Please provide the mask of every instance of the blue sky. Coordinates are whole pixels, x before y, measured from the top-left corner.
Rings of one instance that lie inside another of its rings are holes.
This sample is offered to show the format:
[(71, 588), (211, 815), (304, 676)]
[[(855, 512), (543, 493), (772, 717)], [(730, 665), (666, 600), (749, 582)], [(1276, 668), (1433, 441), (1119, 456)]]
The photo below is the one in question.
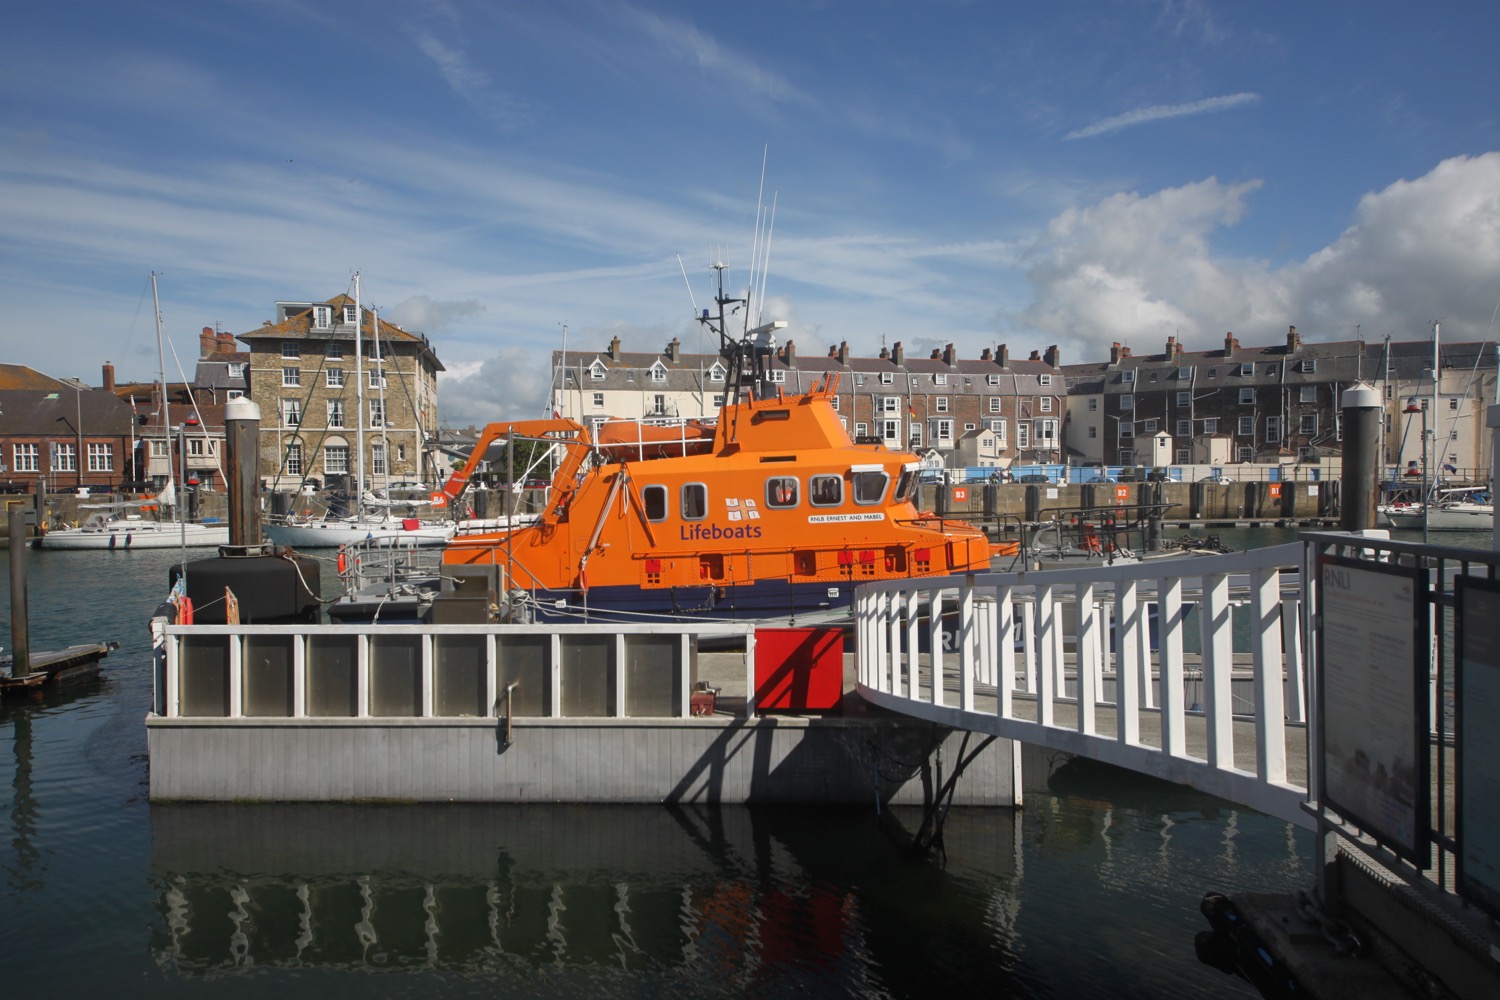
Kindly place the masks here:
[(243, 333), (272, 318), (276, 299), (325, 299), (348, 289), (353, 271), (382, 315), (429, 334), (449, 372), (440, 384), (444, 422), (457, 425), (542, 411), (549, 350), (596, 351), (618, 334), (628, 349), (703, 348), (678, 254), (700, 307), (709, 299), (709, 258), (722, 254), (738, 286), (749, 281), (758, 205), (776, 202), (762, 316), (785, 320), (803, 356), (845, 340), (858, 355), (901, 340), (910, 355), (953, 342), (964, 357), (1005, 342), (1015, 356), (1058, 343), (1065, 362), (1100, 359), (1114, 340), (1153, 353), (1173, 334), (1193, 349), (1218, 345), (1230, 330), (1245, 344), (1278, 343), (1292, 324), (1309, 340), (1425, 339), (1438, 319), (1445, 339), (1490, 339), (1500, 291), (1500, 8), (1495, 3), (894, 2), (669, 3), (223, 0), (212, 2), (0, 2), (0, 359), (95, 383), (106, 359), (126, 378), (150, 379), (156, 367), (147, 275), (160, 273), (163, 321), (178, 355), (190, 359), (203, 325)]

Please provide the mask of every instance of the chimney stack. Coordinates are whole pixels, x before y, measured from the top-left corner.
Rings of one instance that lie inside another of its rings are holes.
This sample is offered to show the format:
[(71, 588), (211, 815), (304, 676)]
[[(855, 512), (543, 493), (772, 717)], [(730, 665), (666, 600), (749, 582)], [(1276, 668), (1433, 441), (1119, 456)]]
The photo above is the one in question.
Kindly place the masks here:
[(615, 336), (610, 342), (609, 355), (612, 360), (620, 360), (620, 352), (621, 342), (619, 337)]
[(1168, 336), (1165, 347), (1165, 359), (1169, 362), (1174, 361), (1180, 349), (1178, 345), (1175, 336)]
[(1053, 368), (1058, 368), (1060, 365), (1060, 353), (1057, 345), (1050, 345), (1046, 350), (1043, 356), (1043, 359), (1047, 365)]
[(1042, 361), (1041, 354), (1038, 350), (1032, 350), (1027, 360), (1034, 361)]
[(1121, 344), (1118, 342), (1113, 342), (1111, 346), (1110, 355), (1110, 365), (1117, 364), (1122, 356), (1121, 349)]
[(1232, 357), (1234, 350), (1238, 349), (1240, 345), (1236, 338), (1233, 335), (1231, 331), (1225, 334), (1224, 347), (1224, 353), (1225, 357)]
[(980, 361), (990, 361), (994, 358), (991, 349), (986, 347), (981, 350)]
[(1010, 358), (1007, 344), (1002, 344), (997, 347), (995, 358), (998, 365), (1003, 368), (1010, 368)]
[(902, 343), (898, 341), (894, 345), (891, 354), (891, 358), (894, 364), (898, 366), (904, 366), (904, 351)]
[(236, 339), (233, 334), (222, 332), (218, 332), (216, 336), (217, 353), (222, 354), (231, 354), (236, 353), (237, 349)]
[(847, 365), (849, 353), (849, 349), (847, 341), (841, 341), (838, 350), (838, 359), (841, 365)]
[(200, 334), (200, 358), (206, 358), (217, 352), (217, 341), (215, 330), (210, 327), (203, 327)]
[(115, 368), (111, 362), (106, 361), (102, 367), (102, 387), (104, 391), (112, 393), (115, 389)]
[(680, 363), (680, 342), (678, 338), (674, 337), (667, 347), (666, 354), (671, 362), (676, 363)]
[(934, 347), (930, 354), (930, 360), (942, 360), (942, 353), (940, 349)]
[(942, 356), (942, 360), (950, 367), (955, 366), (957, 359), (955, 345), (949, 342), (943, 349)]
[(785, 343), (783, 353), (784, 362), (788, 368), (796, 368), (796, 350), (794, 340), (788, 339)]
[(1301, 339), (1294, 325), (1289, 327), (1286, 340), (1287, 353), (1295, 353), (1300, 350), (1301, 344)]
[(887, 360), (891, 358), (890, 350), (883, 346), (882, 347), (879, 354), (879, 359)]

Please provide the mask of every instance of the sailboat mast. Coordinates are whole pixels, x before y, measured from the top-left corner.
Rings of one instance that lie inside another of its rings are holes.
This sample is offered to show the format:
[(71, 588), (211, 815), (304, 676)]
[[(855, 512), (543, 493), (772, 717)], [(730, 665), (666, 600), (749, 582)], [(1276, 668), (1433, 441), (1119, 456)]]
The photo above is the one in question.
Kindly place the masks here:
[(378, 396), (380, 403), (380, 433), (383, 476), (382, 487), (388, 489), (390, 481), (390, 466), (389, 445), (386, 428), (390, 422), (386, 419), (384, 394), (385, 380), (381, 357), (381, 348), (379, 332), (378, 310), (372, 309), (372, 327), (374, 371), (379, 379)]
[(354, 273), (355, 334), (356, 414), (356, 436), (357, 440), (356, 461), (356, 497), (362, 497), (365, 490), (364, 459), (364, 428), (366, 419), (364, 409), (363, 375), (361, 330), (360, 277), (359, 271)]
[[(150, 276), (153, 298), (153, 307), (158, 350), (160, 379), (159, 384), (161, 425), (163, 448), (167, 461), (167, 485), (161, 492), (161, 500), (169, 506), (175, 506), (175, 491), (172, 471), (170, 429), (167, 395), (162, 323), (159, 302), (156, 273), (152, 271)], [(78, 462), (83, 462), (83, 456), (79, 455)]]

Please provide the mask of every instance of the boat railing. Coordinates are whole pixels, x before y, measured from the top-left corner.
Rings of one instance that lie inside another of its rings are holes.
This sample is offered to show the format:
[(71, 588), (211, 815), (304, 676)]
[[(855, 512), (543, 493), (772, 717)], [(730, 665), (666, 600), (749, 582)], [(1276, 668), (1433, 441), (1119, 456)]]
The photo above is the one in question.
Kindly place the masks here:
[(435, 724), (462, 724), (462, 720), (510, 718), (575, 719), (689, 718), (693, 714), (692, 693), (698, 680), (700, 641), (717, 640), (743, 647), (748, 716), (754, 714), (754, 624), (745, 623), (682, 623), (643, 625), (411, 625), (179, 626), (153, 620), (157, 643), (153, 683), (153, 715), (166, 719), (259, 722), (297, 720), (326, 725), (342, 720), (404, 720)]

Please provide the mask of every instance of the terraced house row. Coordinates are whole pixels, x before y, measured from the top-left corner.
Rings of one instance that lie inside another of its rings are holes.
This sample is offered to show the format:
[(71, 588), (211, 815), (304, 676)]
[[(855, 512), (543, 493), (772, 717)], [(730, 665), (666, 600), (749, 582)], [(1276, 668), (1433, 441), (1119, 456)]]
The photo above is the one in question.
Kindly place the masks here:
[[(771, 381), (796, 394), (830, 372), (839, 376), (838, 409), (851, 436), (917, 451), (947, 467), (1006, 466), (1015, 463), (1150, 465), (1148, 442), (1167, 436), (1165, 452), (1174, 464), (1224, 465), (1311, 462), (1341, 454), (1341, 393), (1358, 380), (1374, 384), (1386, 400), (1384, 459), (1392, 467), (1420, 459), (1423, 413), (1436, 462), (1480, 479), (1488, 476), (1489, 453), (1483, 406), (1496, 398), (1497, 349), (1490, 343), (1441, 344), (1435, 369), (1433, 341), (1309, 342), (1292, 326), (1280, 344), (1244, 347), (1233, 334), (1225, 334), (1222, 348), (1190, 352), (1174, 337), (1167, 338), (1160, 353), (1136, 354), (1128, 345), (1113, 344), (1108, 360), (1064, 365), (1056, 345), (1015, 358), (1004, 344), (966, 360), (950, 344), (923, 357), (909, 357), (899, 341), (873, 358), (852, 356), (845, 342), (820, 355), (802, 356), (791, 340), (780, 347), (771, 364)], [(555, 409), (584, 423), (609, 417), (679, 419), (715, 416), (723, 400), (726, 365), (717, 354), (685, 354), (676, 338), (659, 353), (624, 351), (618, 336), (603, 351), (553, 355)]]

